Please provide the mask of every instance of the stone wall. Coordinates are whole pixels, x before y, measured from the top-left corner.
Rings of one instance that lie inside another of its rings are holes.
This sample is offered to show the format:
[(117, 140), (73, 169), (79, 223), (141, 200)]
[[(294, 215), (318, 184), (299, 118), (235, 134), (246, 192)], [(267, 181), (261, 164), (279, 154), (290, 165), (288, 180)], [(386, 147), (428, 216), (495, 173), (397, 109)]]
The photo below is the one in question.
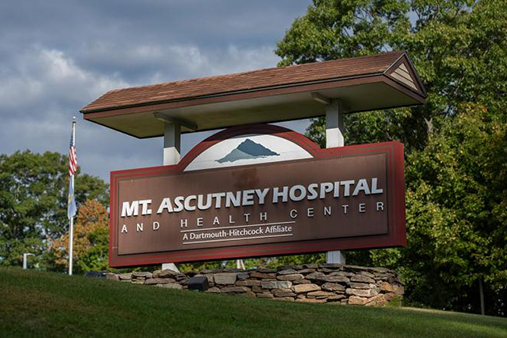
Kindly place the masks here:
[(188, 280), (194, 276), (207, 276), (210, 288), (205, 292), (233, 295), (242, 295), (261, 298), (301, 302), (322, 303), (332, 303), (366, 305), (384, 305), (396, 296), (401, 297), (404, 292), (403, 284), (400, 280), (396, 272), (383, 268), (373, 268), (336, 264), (307, 264), (296, 266), (285, 266), (274, 269), (261, 268), (249, 270), (226, 269), (194, 271), (182, 273), (176, 273), (171, 270), (158, 270), (152, 273), (148, 272), (137, 272), (122, 274), (107, 273), (107, 279), (166, 288), (181, 289), (187, 289)]

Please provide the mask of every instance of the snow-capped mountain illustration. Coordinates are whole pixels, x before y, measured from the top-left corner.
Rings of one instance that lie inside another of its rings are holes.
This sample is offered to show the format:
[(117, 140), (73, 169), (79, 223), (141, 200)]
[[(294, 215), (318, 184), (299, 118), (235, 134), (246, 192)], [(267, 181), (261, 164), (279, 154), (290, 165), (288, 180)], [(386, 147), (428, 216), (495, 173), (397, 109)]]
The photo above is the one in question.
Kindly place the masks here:
[(227, 155), (216, 161), (220, 163), (229, 162), (234, 162), (239, 160), (248, 159), (262, 158), (272, 156), (280, 156), (280, 154), (274, 152), (260, 144), (253, 141), (249, 139), (247, 139), (234, 149)]

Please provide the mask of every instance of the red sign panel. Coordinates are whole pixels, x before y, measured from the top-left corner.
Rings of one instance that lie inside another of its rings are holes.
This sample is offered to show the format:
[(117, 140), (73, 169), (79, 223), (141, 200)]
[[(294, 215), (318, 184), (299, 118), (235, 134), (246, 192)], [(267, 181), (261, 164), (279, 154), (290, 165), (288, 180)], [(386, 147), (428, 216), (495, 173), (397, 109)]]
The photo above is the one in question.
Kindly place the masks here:
[[(200, 144), (177, 165), (111, 172), (110, 265), (115, 267), (170, 262), (181, 262), (318, 252), (334, 250), (374, 248), (406, 245), (403, 155), (403, 144), (394, 142), (325, 149), (321, 149), (302, 135), (281, 128), (269, 126), (258, 126), (247, 128), (234, 128), (218, 134)], [(184, 170), (197, 156), (213, 145), (225, 139), (250, 133), (270, 133), (297, 144), (311, 154), (311, 158), (259, 164), (191, 171)]]

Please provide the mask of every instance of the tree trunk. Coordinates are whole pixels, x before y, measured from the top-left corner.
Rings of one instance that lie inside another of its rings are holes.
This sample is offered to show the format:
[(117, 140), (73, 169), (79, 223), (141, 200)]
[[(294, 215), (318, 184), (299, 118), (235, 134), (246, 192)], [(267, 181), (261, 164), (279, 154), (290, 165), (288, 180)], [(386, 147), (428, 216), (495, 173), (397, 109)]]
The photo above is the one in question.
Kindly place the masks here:
[(480, 296), (481, 314), (484, 315), (485, 315), (485, 306), (484, 297), (483, 282), (483, 278), (482, 275), (479, 279), (479, 286)]

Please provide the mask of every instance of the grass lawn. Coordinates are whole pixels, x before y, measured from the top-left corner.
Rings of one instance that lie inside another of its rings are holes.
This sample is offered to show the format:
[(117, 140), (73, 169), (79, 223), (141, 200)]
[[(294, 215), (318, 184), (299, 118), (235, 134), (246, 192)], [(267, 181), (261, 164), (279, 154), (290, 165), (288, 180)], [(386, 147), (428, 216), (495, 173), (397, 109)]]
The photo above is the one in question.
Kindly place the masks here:
[(150, 337), (162, 336), (177, 337), (320, 337), (498, 337), (507, 337), (507, 319), (450, 312), (420, 310), (407, 308), (376, 308), (353, 306), (296, 303), (199, 293), (143, 286), (78, 276), (0, 268), (0, 337), (46, 336), (57, 337), (91, 336)]

